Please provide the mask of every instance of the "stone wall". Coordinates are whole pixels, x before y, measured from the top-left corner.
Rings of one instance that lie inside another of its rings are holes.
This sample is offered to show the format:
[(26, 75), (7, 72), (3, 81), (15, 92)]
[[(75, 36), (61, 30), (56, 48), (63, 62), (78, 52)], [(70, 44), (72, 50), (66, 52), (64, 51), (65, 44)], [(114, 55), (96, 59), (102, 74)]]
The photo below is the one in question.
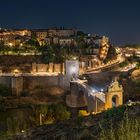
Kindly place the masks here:
[(11, 78), (11, 82), (12, 94), (17, 96), (21, 96), (20, 95), (23, 90), (23, 77), (14, 76), (12, 77)]
[(58, 86), (59, 84), (58, 83), (59, 77), (57, 76), (26, 76), (22, 79), (24, 79), (24, 87), (23, 85), (24, 90), (32, 90), (37, 87), (44, 88), (51, 86)]
[(5, 85), (8, 87), (11, 87), (11, 77), (9, 76), (0, 76), (0, 84)]
[(62, 64), (58, 63), (60, 64), (48, 63), (50, 64), (46, 64), (38, 63), (40, 64), (34, 63), (32, 63), (32, 72), (47, 72), (54, 73), (52, 72), (57, 73), (65, 73), (65, 67), (64, 63)]
[(20, 93), (23, 91), (28, 91), (30, 92), (36, 88), (40, 88), (45, 89), (49, 87), (56, 86), (60, 86), (58, 87), (64, 88), (65, 84), (65, 79), (64, 75), (44, 76), (37, 76), (31, 75), (27, 76), (23, 75), (25, 76), (14, 76), (10, 75), (12, 76), (0, 76), (0, 84), (4, 85), (12, 89), (13, 95), (14, 95), (20, 96)]

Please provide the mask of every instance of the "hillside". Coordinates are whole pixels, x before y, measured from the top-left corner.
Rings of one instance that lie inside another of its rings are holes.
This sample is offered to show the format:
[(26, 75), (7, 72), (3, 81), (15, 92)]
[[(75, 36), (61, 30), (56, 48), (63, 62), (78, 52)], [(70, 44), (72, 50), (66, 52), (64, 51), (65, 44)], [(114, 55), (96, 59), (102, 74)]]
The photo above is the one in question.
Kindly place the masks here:
[(139, 140), (140, 138), (140, 105), (139, 103), (135, 103), (131, 106), (126, 105), (116, 108), (111, 109), (100, 114), (94, 115), (96, 116), (80, 117), (75, 120), (71, 120), (63, 122), (61, 122), (51, 125), (46, 125), (40, 126), (36, 128), (33, 128), (27, 131), (27, 132), (10, 139), (11, 140), (62, 140), (110, 140), (119, 140), (117, 139), (126, 140)]
[(0, 66), (15, 66), (16, 65), (17, 66), (25, 64), (31, 64), (35, 62), (36, 62), (40, 63), (41, 61), (41, 56), (24, 56), (18, 55), (20, 56), (16, 55), (5, 55), (3, 56), (4, 55), (0, 56)]

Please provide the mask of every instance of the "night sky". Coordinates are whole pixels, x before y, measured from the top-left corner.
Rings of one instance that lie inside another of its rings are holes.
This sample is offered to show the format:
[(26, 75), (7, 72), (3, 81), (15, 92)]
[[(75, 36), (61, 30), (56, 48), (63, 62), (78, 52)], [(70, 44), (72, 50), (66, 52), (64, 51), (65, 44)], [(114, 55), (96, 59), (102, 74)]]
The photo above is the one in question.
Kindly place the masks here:
[(134, 0), (128, 1), (130, 0), (0, 0), (0, 26), (3, 28), (46, 28), (56, 26), (63, 26), (69, 28), (75, 27), (89, 33), (95, 33), (99, 35), (104, 35), (109, 36), (113, 44), (133, 44), (140, 43), (140, 2)]

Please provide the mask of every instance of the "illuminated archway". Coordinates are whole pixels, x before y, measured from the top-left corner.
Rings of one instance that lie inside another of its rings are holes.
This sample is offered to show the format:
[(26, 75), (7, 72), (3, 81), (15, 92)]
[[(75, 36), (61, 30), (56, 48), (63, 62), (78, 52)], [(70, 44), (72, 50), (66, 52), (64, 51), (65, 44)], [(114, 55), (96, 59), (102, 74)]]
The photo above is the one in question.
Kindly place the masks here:
[(112, 107), (116, 107), (119, 106), (119, 97), (116, 95), (115, 94), (112, 98)]
[(123, 91), (122, 86), (119, 85), (118, 81), (114, 81), (114, 83), (112, 83), (112, 84), (108, 89), (108, 91), (105, 96), (105, 109), (110, 109), (108, 108), (116, 107), (123, 104)]

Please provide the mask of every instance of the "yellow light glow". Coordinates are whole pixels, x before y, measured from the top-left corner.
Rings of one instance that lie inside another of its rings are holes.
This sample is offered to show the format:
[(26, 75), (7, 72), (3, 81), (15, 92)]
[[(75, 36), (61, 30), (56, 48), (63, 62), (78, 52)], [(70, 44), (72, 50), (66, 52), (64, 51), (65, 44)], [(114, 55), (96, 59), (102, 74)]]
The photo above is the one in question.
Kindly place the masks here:
[(16, 69), (15, 68), (14, 73), (19, 73), (19, 71), (20, 70)]
[(91, 114), (89, 113), (85, 110), (79, 110), (79, 116), (89, 116)]
[(9, 43), (9, 46), (13, 46), (13, 44), (11, 43)]

